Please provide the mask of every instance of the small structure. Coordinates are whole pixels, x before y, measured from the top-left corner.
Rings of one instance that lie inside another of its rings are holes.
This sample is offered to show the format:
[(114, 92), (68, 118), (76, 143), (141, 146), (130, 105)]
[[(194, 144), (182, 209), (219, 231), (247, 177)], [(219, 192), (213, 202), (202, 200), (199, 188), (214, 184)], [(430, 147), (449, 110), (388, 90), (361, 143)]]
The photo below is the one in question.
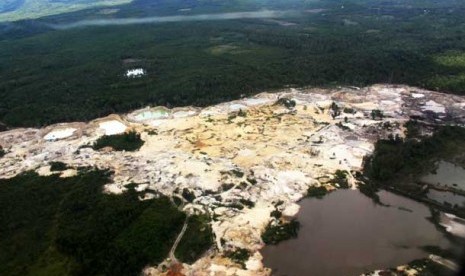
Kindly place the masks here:
[(146, 75), (146, 71), (145, 70), (141, 68), (136, 68), (138, 69), (131, 69), (127, 70), (126, 75), (126, 77), (130, 78), (134, 78), (139, 77)]

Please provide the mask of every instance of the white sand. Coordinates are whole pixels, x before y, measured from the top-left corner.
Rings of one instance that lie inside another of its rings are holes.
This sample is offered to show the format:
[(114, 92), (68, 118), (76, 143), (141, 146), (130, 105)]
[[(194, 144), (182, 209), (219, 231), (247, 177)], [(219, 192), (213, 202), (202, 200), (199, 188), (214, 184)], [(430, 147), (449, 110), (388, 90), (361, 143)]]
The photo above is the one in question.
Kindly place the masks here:
[(232, 104), (229, 106), (229, 110), (232, 111), (246, 110), (247, 108), (247, 106), (240, 104)]
[(445, 213), (444, 215), (448, 218), (447, 219), (443, 219), (440, 224), (445, 227), (448, 232), (456, 236), (460, 237), (465, 238), (465, 220), (462, 219), (452, 214)]
[(44, 138), (46, 140), (52, 140), (63, 139), (71, 136), (77, 130), (74, 128), (68, 128), (64, 129), (60, 129), (49, 132)]
[(446, 111), (445, 107), (442, 105), (432, 100), (427, 101), (425, 104), (422, 108), (423, 111), (431, 111), (435, 113), (445, 113)]
[(105, 135), (113, 135), (123, 133), (127, 128), (127, 126), (120, 122), (115, 120), (111, 120), (113, 121), (109, 121), (103, 122), (99, 124), (100, 128), (104, 130), (105, 131)]
[(422, 98), (426, 96), (424, 94), (416, 93), (411, 93), (411, 97), (416, 98)]
[(299, 205), (295, 203), (291, 203), (282, 211), (282, 215), (285, 217), (291, 218), (296, 216), (300, 209), (300, 205)]
[(104, 192), (111, 194), (121, 194), (126, 191), (127, 191), (127, 187), (126, 189), (123, 185), (117, 184), (107, 184), (105, 185), (104, 186)]
[(183, 118), (192, 116), (196, 114), (196, 112), (194, 111), (177, 111), (179, 112), (175, 112), (173, 115), (174, 118)]

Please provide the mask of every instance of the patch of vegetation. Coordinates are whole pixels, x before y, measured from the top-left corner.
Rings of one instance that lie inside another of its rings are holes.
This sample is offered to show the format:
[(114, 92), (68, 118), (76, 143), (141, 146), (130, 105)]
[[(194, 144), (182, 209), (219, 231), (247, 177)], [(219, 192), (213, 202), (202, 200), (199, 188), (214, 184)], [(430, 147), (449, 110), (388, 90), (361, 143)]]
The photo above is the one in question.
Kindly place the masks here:
[(231, 189), (236, 185), (232, 183), (223, 183), (221, 186), (223, 191), (227, 191)]
[(241, 109), (239, 109), (237, 116), (242, 117), (247, 117), (247, 112)]
[(420, 135), (420, 126), (418, 122), (414, 120), (410, 120), (404, 125), (406, 129), (406, 133), (405, 133), (407, 138), (418, 138)]
[(371, 118), (374, 120), (378, 119), (380, 120), (384, 118), (384, 115), (382, 111), (377, 109), (371, 111)]
[(257, 184), (257, 180), (252, 176), (248, 176), (247, 178), (247, 182), (251, 185), (253, 185)]
[(206, 215), (196, 215), (189, 217), (187, 229), (177, 248), (176, 247), (175, 256), (183, 262), (191, 264), (203, 255), (213, 244), (213, 239), (214, 239), (210, 224), (210, 217)]
[(243, 181), (242, 180), (238, 186), (239, 189), (243, 190), (247, 188), (249, 184), (247, 182)]
[(264, 243), (269, 245), (270, 244), (277, 244), (282, 241), (297, 237), (299, 228), (300, 228), (300, 223), (296, 220), (292, 220), (291, 222), (274, 225), (271, 223), (267, 226), (264, 232), (261, 237)]
[(194, 192), (190, 191), (188, 188), (184, 188), (182, 192), (182, 196), (185, 200), (189, 202), (194, 202), (192, 201), (196, 198)]
[(370, 181), (368, 181), (358, 186), (360, 192), (370, 198), (376, 203), (381, 203), (379, 195), (377, 193), (379, 190), (378, 186), (372, 182)]
[(343, 109), (343, 112), (347, 114), (354, 114), (357, 112), (352, 108), (347, 108), (347, 107)]
[(236, 209), (238, 210), (242, 210), (244, 209), (244, 205), (241, 204), (237, 202), (231, 202), (233, 203), (226, 204), (223, 206), (230, 208)]
[(6, 153), (6, 152), (0, 145), (0, 158), (2, 158)]
[[(98, 232), (92, 231), (93, 232), (84, 231), (84, 233), (75, 233), (75, 237), (72, 237), (71, 242), (75, 242), (77, 237), (79, 243), (75, 243), (71, 252), (88, 264), (94, 269), (93, 263), (99, 258), (105, 259), (105, 270), (106, 274), (117, 275), (123, 275), (138, 274), (145, 265), (156, 265), (166, 257), (177, 235), (181, 230), (185, 215), (172, 205), (168, 198), (163, 197), (154, 201), (148, 206), (138, 215), (137, 219), (126, 225), (122, 224), (132, 215), (129, 206), (115, 206), (117, 210), (110, 211), (103, 209), (98, 210), (101, 212), (115, 212), (113, 218), (118, 217), (123, 217), (117, 222), (113, 222), (108, 216), (108, 220), (103, 222)], [(97, 243), (97, 237), (104, 241), (112, 237), (112, 232), (108, 231), (113, 227), (117, 228), (122, 227), (113, 238), (107, 249), (100, 252), (94, 248), (99, 248), (101, 241)], [(63, 237), (59, 235), (57, 241), (58, 245), (64, 244), (69, 247), (70, 241), (68, 236)], [(87, 220), (90, 227), (94, 226), (96, 217), (93, 217)], [(74, 226), (72, 225), (67, 229), (74, 230)], [(109, 256), (105, 256), (109, 251), (113, 252)], [(88, 243), (84, 239), (89, 239)], [(95, 274), (93, 272), (85, 274)], [(110, 222), (114, 225), (109, 226)]]
[(276, 219), (280, 219), (282, 215), (282, 212), (278, 210), (274, 209), (276, 210), (273, 210), (270, 214), (270, 216), (276, 218)]
[(145, 142), (140, 138), (140, 134), (134, 131), (125, 133), (114, 135), (109, 136), (105, 135), (100, 138), (94, 143), (92, 147), (95, 151), (106, 147), (110, 147), (117, 151), (135, 151), (139, 149)]
[[(181, 212), (165, 197), (144, 201), (139, 200), (140, 193), (131, 188), (123, 195), (111, 195), (102, 193), (102, 186), (110, 181), (108, 172), (81, 168), (78, 175), (70, 178), (61, 178), (56, 175), (40, 176), (33, 172), (28, 172), (9, 179), (0, 179), (0, 257), (0, 275), (138, 275), (145, 265), (155, 265), (165, 258), (185, 220), (185, 214)], [(211, 245), (210, 230), (209, 226), (198, 218), (193, 218), (190, 232), (186, 232), (189, 241), (188, 245), (181, 243), (181, 255), (187, 255), (192, 260), (199, 255), (188, 252), (202, 252)]]
[(256, 204), (252, 201), (245, 199), (240, 199), (239, 202), (245, 206), (247, 206), (249, 208), (253, 208), (255, 205)]
[(318, 187), (312, 186), (308, 188), (307, 193), (307, 197), (322, 199), (328, 192), (328, 190), (324, 187), (322, 186)]
[(239, 248), (233, 251), (226, 251), (224, 254), (225, 257), (229, 258), (235, 262), (241, 265), (244, 270), (246, 268), (245, 263), (250, 257), (251, 255), (249, 251), (248, 250), (241, 248)]
[(283, 98), (278, 99), (275, 104), (276, 105), (280, 105), (284, 106), (289, 109), (295, 108), (296, 104), (295, 100), (294, 100), (287, 98), (283, 97)]
[(49, 162), (50, 167), (50, 171), (63, 171), (67, 169), (68, 169), (68, 165), (62, 162), (52, 161), (53, 162)]
[(333, 101), (330, 107), (331, 111), (331, 115), (333, 119), (341, 114), (340, 107), (334, 102)]
[(339, 187), (344, 189), (348, 189), (349, 187), (348, 176), (348, 172), (344, 170), (336, 170), (334, 177), (331, 182), (333, 184), (338, 184)]
[(173, 196), (172, 198), (175, 205), (178, 206), (178, 207), (182, 205), (183, 201), (180, 197), (176, 196)]
[(240, 171), (242, 170), (236, 169), (234, 169), (230, 171), (234, 176), (238, 178), (242, 178), (244, 176), (244, 172)]

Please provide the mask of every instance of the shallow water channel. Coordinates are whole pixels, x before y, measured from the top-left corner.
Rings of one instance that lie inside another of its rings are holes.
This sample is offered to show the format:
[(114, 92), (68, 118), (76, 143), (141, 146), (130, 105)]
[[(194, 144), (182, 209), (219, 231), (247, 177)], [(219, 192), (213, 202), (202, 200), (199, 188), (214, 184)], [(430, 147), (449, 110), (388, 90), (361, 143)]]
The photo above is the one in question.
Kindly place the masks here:
[(274, 246), (266, 246), (262, 251), (265, 265), (273, 269), (273, 275), (287, 275), (292, 276), (309, 275), (356, 275), (378, 269), (393, 267), (407, 263), (415, 259), (426, 257), (430, 254), (421, 249), (422, 246), (438, 246), (444, 249), (452, 247), (448, 239), (427, 218), (431, 216), (429, 208), (425, 205), (404, 197), (385, 191), (379, 192), (380, 199), (385, 204), (392, 205), (388, 207), (374, 204), (371, 199), (354, 190), (340, 190), (329, 194), (322, 199), (305, 199), (300, 202), (301, 209), (297, 217), (301, 224), (298, 238), (286, 241)]

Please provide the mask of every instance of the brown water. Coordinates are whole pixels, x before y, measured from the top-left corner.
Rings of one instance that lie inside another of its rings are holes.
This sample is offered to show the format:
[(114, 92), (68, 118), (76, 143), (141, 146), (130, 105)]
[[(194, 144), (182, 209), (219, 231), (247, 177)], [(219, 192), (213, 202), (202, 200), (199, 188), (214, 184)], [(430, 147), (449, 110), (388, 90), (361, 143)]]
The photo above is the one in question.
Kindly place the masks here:
[(321, 200), (315, 199), (305, 199), (300, 203), (301, 209), (297, 218), (302, 223), (298, 238), (286, 241), (274, 246), (266, 246), (262, 251), (265, 265), (273, 269), (273, 275), (305, 276), (342, 275), (356, 275), (373, 270), (398, 266), (419, 258), (427, 257), (428, 253), (418, 247), (430, 245), (448, 248), (452, 245), (440, 231), (426, 218), (430, 216), (429, 209), (424, 205), (409, 199), (384, 191), (379, 193), (382, 202), (393, 206), (387, 207), (373, 204), (372, 200), (357, 191), (347, 190), (342, 190), (331, 193)]
[(462, 207), (465, 206), (465, 196), (464, 196), (450, 192), (444, 191), (439, 191), (431, 189), (427, 192), (427, 197), (430, 199), (437, 201), (437, 202), (442, 204), (446, 202), (452, 205), (457, 205)]
[(425, 176), (420, 179), (424, 182), (432, 184), (444, 185), (453, 186), (459, 189), (465, 190), (465, 170), (463, 167), (444, 161), (440, 161), (437, 165), (437, 170), (433, 175), (432, 173)]

